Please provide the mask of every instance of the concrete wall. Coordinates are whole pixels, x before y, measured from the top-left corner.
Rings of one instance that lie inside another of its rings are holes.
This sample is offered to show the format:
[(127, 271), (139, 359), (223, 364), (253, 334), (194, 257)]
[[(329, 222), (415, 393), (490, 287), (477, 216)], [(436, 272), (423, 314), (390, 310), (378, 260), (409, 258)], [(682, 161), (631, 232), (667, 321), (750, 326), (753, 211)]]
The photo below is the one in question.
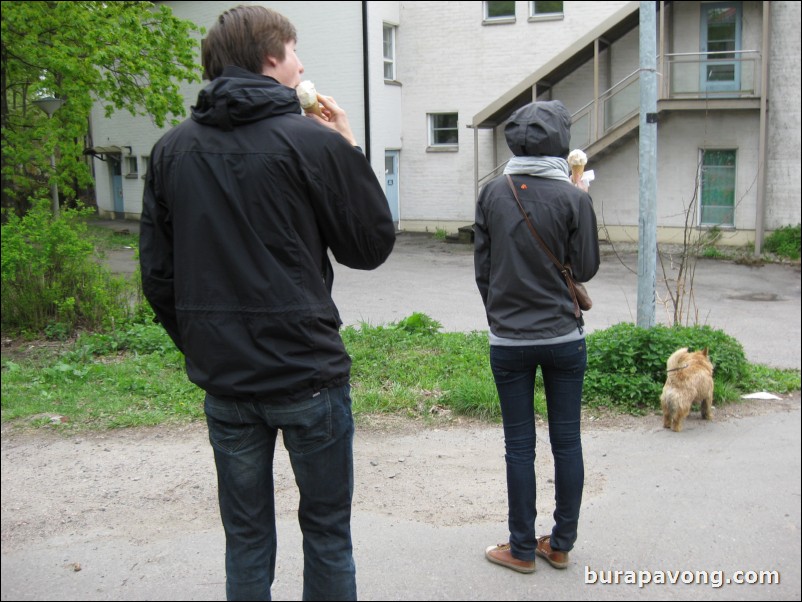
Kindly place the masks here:
[(771, 2), (771, 66), (769, 74), (769, 102), (766, 192), (767, 202), (765, 217), (767, 229), (774, 229), (787, 225), (795, 225), (802, 221), (800, 213), (800, 171), (802, 167), (800, 131), (801, 133), (800, 107), (802, 106), (800, 57), (802, 53), (799, 24), (802, 17), (802, 4), (798, 2)]
[[(387, 150), (402, 151), (403, 143), (403, 123), (401, 118), (402, 94), (403, 90), (397, 81), (385, 81), (384, 76), (383, 45), (383, 28), (385, 24), (397, 27), (397, 37), (401, 37), (398, 31), (400, 20), (400, 7), (398, 2), (369, 2), (367, 9), (369, 78), (371, 149), (371, 162), (382, 186), (386, 186), (383, 175), (385, 171), (384, 157)], [(399, 185), (399, 209), (402, 216), (404, 207), (404, 189)], [(399, 169), (402, 173), (405, 169), (405, 153), (401, 151)], [(396, 45), (396, 70), (399, 64), (398, 49)]]
[[(483, 24), (482, 2), (460, 2), (402, 2), (398, 45), (400, 60), (398, 75), (402, 86), (403, 101), (401, 118), (403, 123), (402, 220), (406, 228), (420, 230), (439, 228), (454, 232), (459, 226), (472, 223), (474, 218), (474, 133), (466, 128), (475, 114), (507, 90), (522, 80), (602, 20), (627, 3), (623, 2), (564, 2), (564, 16), (558, 20), (528, 21), (528, 2), (517, 1), (515, 23)], [(454, 152), (434, 152), (428, 148), (427, 114), (434, 112), (457, 112), (459, 123), (459, 148)], [(491, 133), (480, 131), (480, 159), (480, 174), (492, 170), (494, 153)]]
[[(760, 125), (756, 111), (729, 111), (706, 115), (695, 112), (679, 112), (662, 115), (658, 128), (657, 179), (658, 224), (664, 229), (660, 239), (666, 241), (677, 236), (684, 227), (686, 214), (695, 205), (690, 223), (698, 225), (698, 206), (696, 190), (701, 149), (735, 149), (737, 154), (735, 228), (722, 228), (722, 243), (742, 245), (754, 240), (754, 224), (757, 196), (757, 147), (755, 143)], [(639, 215), (638, 142), (636, 136), (611, 153), (598, 160), (589, 162), (588, 168), (593, 169), (596, 176), (590, 191), (600, 224), (609, 229), (609, 236), (614, 240), (628, 240), (615, 233), (637, 231)]]

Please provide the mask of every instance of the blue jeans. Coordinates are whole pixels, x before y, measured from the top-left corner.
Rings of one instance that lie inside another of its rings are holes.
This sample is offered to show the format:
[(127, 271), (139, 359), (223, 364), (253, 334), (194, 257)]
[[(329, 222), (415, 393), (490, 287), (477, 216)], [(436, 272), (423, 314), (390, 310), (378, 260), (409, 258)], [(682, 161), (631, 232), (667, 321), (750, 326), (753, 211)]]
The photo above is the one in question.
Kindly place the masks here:
[(575, 543), (584, 481), (584, 468), (580, 432), (581, 395), (587, 360), (585, 340), (553, 345), (515, 347), (491, 346), (490, 359), (501, 407), (505, 440), (510, 540), (512, 555), (521, 560), (535, 559), (536, 538), (535, 533), (536, 507), (534, 386), (537, 368), (541, 367), (547, 405), (550, 443), (554, 461), (555, 505), (554, 522), (550, 543), (553, 550), (570, 551)]
[(303, 537), (304, 565), (303, 600), (356, 600), (356, 587), (350, 524), (353, 489), (353, 443), (354, 425), (351, 409), (350, 386), (324, 390), (308, 401), (284, 405), (223, 401), (206, 394), (205, 406), (208, 428), (217, 468), (219, 506), (226, 537), (226, 592), (228, 600), (270, 600), (275, 571), (277, 545), (274, 496), (273, 462), (277, 432), (281, 429), (300, 494), (298, 517)]

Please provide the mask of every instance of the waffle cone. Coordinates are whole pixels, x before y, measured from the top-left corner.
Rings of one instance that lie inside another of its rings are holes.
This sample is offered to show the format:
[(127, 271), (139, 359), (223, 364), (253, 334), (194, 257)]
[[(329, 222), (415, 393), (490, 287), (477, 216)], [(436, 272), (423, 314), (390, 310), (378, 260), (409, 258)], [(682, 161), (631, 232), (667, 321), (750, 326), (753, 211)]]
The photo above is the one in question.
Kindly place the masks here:
[(572, 175), (572, 179), (574, 183), (578, 183), (581, 179), (584, 172), (584, 165), (571, 165)]
[(323, 118), (321, 107), (319, 103), (315, 102), (315, 103), (309, 106), (302, 108), (306, 114), (313, 114)]

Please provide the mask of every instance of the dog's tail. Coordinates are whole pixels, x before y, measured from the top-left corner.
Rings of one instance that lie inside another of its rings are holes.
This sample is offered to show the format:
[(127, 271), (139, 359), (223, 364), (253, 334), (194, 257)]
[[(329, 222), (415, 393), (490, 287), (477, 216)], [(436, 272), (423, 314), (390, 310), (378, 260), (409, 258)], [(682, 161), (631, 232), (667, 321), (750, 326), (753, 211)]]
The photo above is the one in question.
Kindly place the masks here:
[(688, 349), (686, 346), (685, 348), (681, 348), (671, 354), (667, 361), (667, 371), (671, 372), (682, 368), (685, 362), (686, 358), (688, 354)]

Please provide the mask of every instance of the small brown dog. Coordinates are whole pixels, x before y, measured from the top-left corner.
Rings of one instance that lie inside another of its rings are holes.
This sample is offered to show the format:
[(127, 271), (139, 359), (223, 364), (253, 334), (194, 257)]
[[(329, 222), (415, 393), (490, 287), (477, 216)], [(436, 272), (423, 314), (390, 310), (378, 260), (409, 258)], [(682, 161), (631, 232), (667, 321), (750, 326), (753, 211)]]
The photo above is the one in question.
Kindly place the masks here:
[(694, 402), (700, 402), (702, 418), (708, 420), (712, 419), (712, 410), (714, 383), (713, 378), (713, 366), (709, 359), (707, 348), (701, 351), (689, 352), (687, 348), (681, 348), (673, 353), (667, 361), (667, 376), (661, 396), (661, 404), (664, 420), (664, 428), (670, 428), (676, 432), (680, 432)]

